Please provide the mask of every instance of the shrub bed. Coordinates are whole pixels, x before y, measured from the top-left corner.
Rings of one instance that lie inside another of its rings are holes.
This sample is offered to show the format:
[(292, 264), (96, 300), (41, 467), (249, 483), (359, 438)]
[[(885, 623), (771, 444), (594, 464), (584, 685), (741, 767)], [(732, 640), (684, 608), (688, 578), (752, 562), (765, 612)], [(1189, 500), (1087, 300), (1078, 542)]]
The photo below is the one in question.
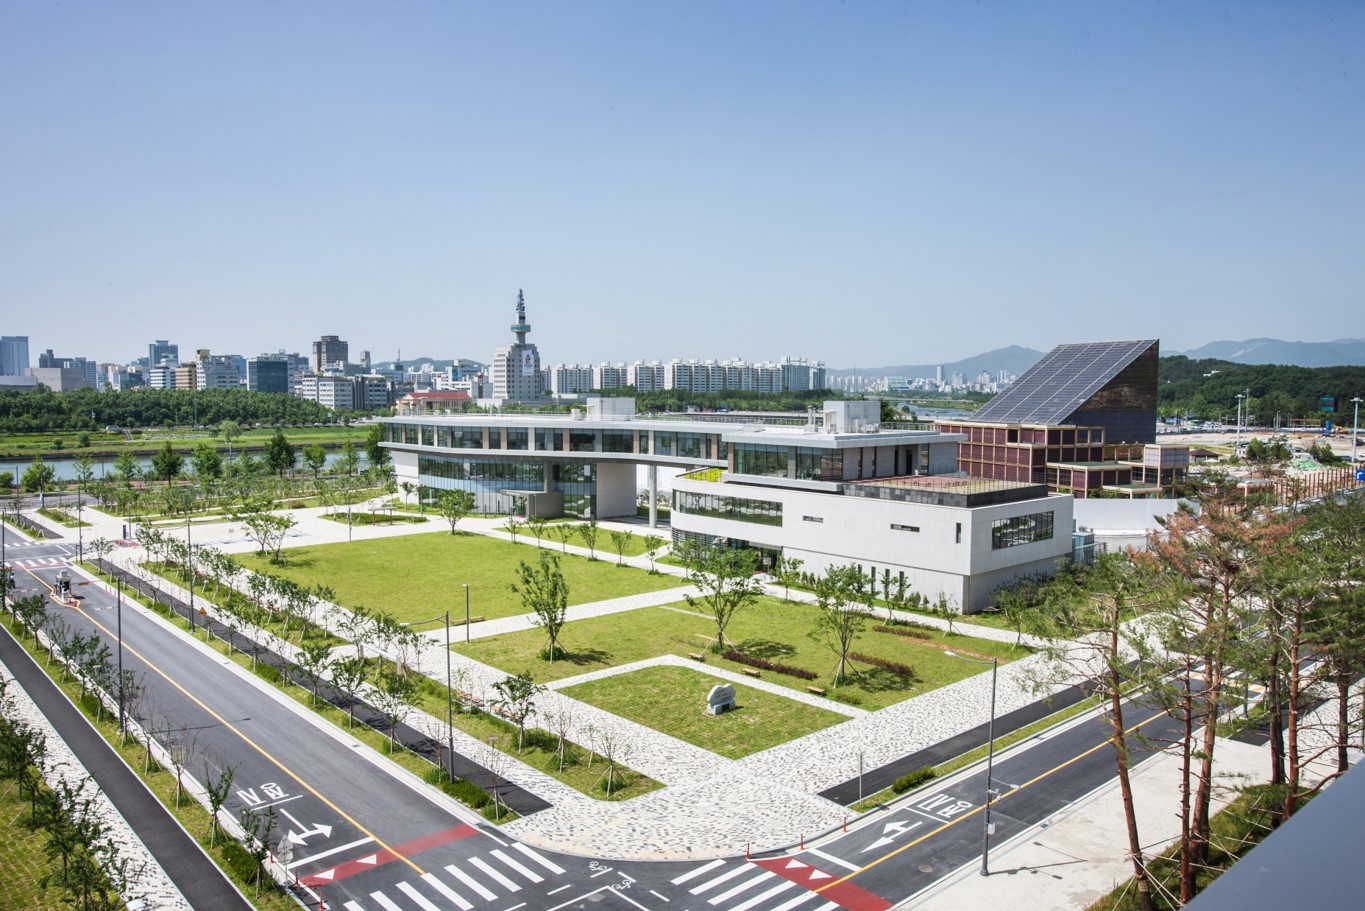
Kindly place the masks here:
[(895, 780), (892, 785), (892, 791), (897, 794), (902, 794), (920, 786), (934, 779), (937, 774), (933, 767), (924, 767), (906, 774)]
[(911, 677), (915, 677), (915, 672), (912, 666), (902, 663), (858, 652), (849, 652), (848, 658), (859, 662), (877, 667), (896, 673)]
[(770, 661), (762, 658), (750, 656), (731, 650), (723, 653), (722, 658), (755, 668), (784, 674), (806, 680), (813, 680), (817, 678), (817, 674), (806, 669)]

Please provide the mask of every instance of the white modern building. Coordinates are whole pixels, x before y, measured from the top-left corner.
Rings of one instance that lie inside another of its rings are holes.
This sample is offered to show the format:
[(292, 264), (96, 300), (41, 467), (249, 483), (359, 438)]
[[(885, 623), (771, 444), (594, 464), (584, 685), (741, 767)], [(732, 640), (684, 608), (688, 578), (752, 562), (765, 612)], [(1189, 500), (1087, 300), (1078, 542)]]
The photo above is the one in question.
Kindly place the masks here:
[(769, 565), (776, 554), (800, 558), (804, 570), (819, 574), (832, 565), (858, 565), (867, 573), (905, 579), (912, 589), (933, 598), (942, 593), (967, 613), (985, 608), (994, 589), (1023, 576), (1050, 570), (1072, 551), (1072, 497), (1047, 493), (1045, 485), (965, 478), (956, 473), (959, 434), (881, 428), (878, 402), (827, 402), (823, 412), (795, 425), (644, 418), (635, 414), (632, 399), (590, 399), (587, 410), (569, 415), (437, 415), (386, 419), (386, 446), (391, 450), (398, 480), (417, 484), (425, 498), (444, 488), (468, 490), (480, 511), (599, 518), (636, 515), (637, 465), (648, 468), (649, 525), (657, 525), (657, 468), (692, 468), (674, 480), (670, 530), (675, 544), (687, 541), (755, 549)]

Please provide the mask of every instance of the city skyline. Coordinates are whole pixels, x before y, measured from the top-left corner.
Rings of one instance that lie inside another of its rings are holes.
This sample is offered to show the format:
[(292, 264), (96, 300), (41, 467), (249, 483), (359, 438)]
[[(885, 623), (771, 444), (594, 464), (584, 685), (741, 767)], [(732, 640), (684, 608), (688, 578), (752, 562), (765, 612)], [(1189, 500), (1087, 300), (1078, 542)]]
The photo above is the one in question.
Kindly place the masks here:
[[(1365, 26), (1365, 10), (1349, 4), (1223, 9), (1062, 6), (1038, 9), (747, 4), (350, 8), (132, 8), (12, 5), (0, 12), (0, 72), (7, 78), (6, 217), (0, 221), (0, 285), (10, 335), (30, 335), (33, 350), (123, 362), (154, 337), (244, 355), (282, 348), (302, 351), (322, 333), (336, 334), (388, 361), (399, 353), (484, 357), (505, 337), (507, 309), (524, 286), (548, 361), (570, 363), (697, 356), (818, 357), (834, 368), (952, 360), (1012, 343), (1044, 351), (1058, 341), (1160, 335), (1165, 351), (1265, 333), (1322, 341), (1344, 335), (1336, 314), (1353, 312), (1362, 278), (1365, 180), (1356, 166), (1365, 78), (1352, 62)], [(1306, 311), (1324, 314), (1286, 330), (1276, 322)], [(1074, 323), (1063, 333), (1047, 312)]]

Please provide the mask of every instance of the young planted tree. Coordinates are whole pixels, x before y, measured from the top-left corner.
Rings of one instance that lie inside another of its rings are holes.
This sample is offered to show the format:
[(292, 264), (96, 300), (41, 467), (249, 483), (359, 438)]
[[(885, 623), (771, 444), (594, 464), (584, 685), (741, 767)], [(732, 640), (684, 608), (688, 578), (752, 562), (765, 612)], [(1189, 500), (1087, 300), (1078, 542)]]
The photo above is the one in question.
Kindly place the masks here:
[(196, 477), (205, 482), (221, 478), (223, 473), (223, 459), (216, 447), (207, 442), (201, 442), (196, 446), (191, 455), (191, 466)]
[(536, 515), (530, 515), (525, 520), (525, 525), (536, 538), (537, 546), (541, 546), (543, 537), (548, 523), (544, 517)]
[(325, 448), (319, 444), (313, 444), (303, 447), (302, 452), (303, 460), (308, 469), (312, 471), (315, 479), (319, 477), (326, 465), (327, 453)]
[(354, 475), (357, 469), (359, 461), (359, 455), (354, 442), (347, 440), (341, 447), (338, 458), (338, 466), (342, 474), (346, 476)]
[(798, 558), (783, 555), (779, 555), (774, 562), (773, 573), (778, 582), (784, 586), (784, 600), (791, 602), (790, 591), (792, 584), (798, 582), (800, 578), (800, 568), (805, 562)]
[(438, 513), (450, 523), (451, 535), (457, 534), (457, 524), (473, 512), (475, 505), (475, 501), (473, 495), (467, 491), (457, 490), (441, 490), (436, 492), (436, 506)]
[(211, 848), (216, 844), (216, 836), (219, 826), (219, 813), (230, 793), (235, 771), (234, 766), (223, 766), (216, 775), (206, 759), (204, 765), (204, 785), (211, 815)]
[(518, 753), (523, 749), (525, 727), (528, 720), (536, 711), (535, 700), (546, 691), (546, 687), (535, 684), (529, 672), (523, 672), (516, 675), (511, 675), (493, 683), (493, 689), (498, 694), (493, 703), (516, 724), (518, 729)]
[(664, 538), (656, 534), (650, 534), (645, 538), (644, 543), (645, 551), (650, 563), (650, 574), (657, 574), (656, 566), (657, 552), (666, 542)]
[(278, 476), (283, 477), (285, 473), (293, 470), (297, 457), (297, 451), (294, 445), (289, 442), (281, 430), (277, 429), (275, 433), (266, 443), (265, 458), (267, 467)]
[(595, 519), (591, 519), (586, 522), (576, 526), (577, 533), (583, 539), (585, 546), (589, 549), (590, 553), (589, 560), (595, 560), (595, 548), (598, 538), (600, 530)]
[(505, 524), (505, 528), (510, 538), (511, 542), (515, 544), (523, 524), (521, 520), (512, 515)]
[(567, 553), (567, 542), (575, 534), (575, 525), (568, 523), (560, 523), (549, 526), (550, 530), (561, 543), (561, 553)]
[(166, 440), (163, 445), (152, 457), (151, 463), (152, 475), (155, 480), (163, 480), (169, 486), (173, 480), (183, 473), (184, 458), (173, 448), (170, 440)]
[(365, 681), (368, 668), (367, 662), (363, 656), (359, 655), (338, 660), (332, 664), (331, 673), (332, 684), (346, 697), (348, 717), (348, 729), (353, 726), (356, 696)]
[(833, 678), (833, 685), (836, 689), (846, 678), (847, 656), (857, 638), (861, 635), (869, 614), (873, 597), (870, 587), (864, 585), (861, 571), (855, 566), (829, 567), (824, 576), (818, 580), (816, 587), (817, 606), (819, 611), (811, 636), (822, 641), (839, 659)]
[(410, 481), (403, 481), (399, 486), (404, 498), (404, 504), (406, 505), (408, 500), (417, 491), (417, 485)]
[(758, 563), (758, 552), (689, 543), (683, 548), (681, 555), (686, 567), (686, 579), (701, 592), (696, 596), (685, 594), (685, 599), (692, 609), (706, 612), (715, 621), (717, 634), (713, 652), (722, 653), (726, 650), (725, 631), (736, 613), (755, 602), (761, 593), (761, 587), (754, 577)]
[(376, 710), (380, 713), (389, 731), (388, 745), (390, 754), (397, 739), (397, 728), (406, 718), (411, 711), (409, 702), (416, 692), (416, 682), (396, 668), (380, 671), (376, 679), (377, 686), (372, 695)]
[(521, 560), (518, 569), (518, 581), (510, 588), (520, 596), (524, 608), (535, 615), (532, 622), (546, 631), (548, 643), (541, 655), (553, 663), (560, 633), (567, 620), (567, 605), (568, 589), (561, 570), (559, 557), (541, 549), (538, 553), (538, 565), (534, 567)]
[(632, 537), (630, 531), (620, 530), (610, 530), (609, 534), (613, 547), (618, 555), (618, 565), (622, 565), (624, 558), (624, 551), (629, 547)]
[(310, 706), (316, 705), (320, 680), (332, 664), (332, 649), (330, 644), (325, 638), (303, 643), (297, 650), (292, 667), (306, 679), (311, 693)]

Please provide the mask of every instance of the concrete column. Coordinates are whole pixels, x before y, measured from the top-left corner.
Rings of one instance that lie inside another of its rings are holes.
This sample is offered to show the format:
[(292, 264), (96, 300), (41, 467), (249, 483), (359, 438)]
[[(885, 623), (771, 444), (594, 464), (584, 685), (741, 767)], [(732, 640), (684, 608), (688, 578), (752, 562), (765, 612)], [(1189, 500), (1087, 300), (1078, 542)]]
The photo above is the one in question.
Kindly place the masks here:
[(652, 529), (657, 528), (658, 524), (657, 495), (657, 465), (652, 464), (648, 466), (647, 476), (649, 505), (649, 527)]

